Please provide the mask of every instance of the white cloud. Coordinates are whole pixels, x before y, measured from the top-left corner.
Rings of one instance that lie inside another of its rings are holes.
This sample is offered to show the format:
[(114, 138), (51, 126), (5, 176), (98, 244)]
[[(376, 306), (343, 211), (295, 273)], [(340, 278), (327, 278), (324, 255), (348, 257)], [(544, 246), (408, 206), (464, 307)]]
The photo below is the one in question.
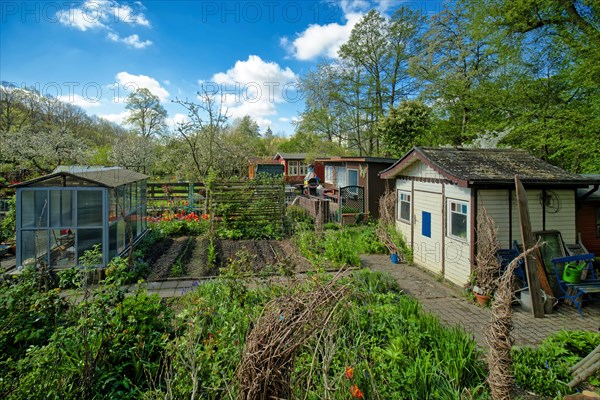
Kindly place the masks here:
[(312, 24), (304, 31), (298, 34), (296, 38), (292, 41), (287, 38), (282, 38), (280, 44), (295, 58), (299, 60), (311, 60), (323, 56), (331, 58), (337, 58), (337, 54), (339, 47), (347, 41), (355, 24), (359, 21), (363, 14), (359, 13), (349, 13), (345, 15), (346, 23), (342, 25), (337, 23), (332, 23), (324, 25)]
[(92, 108), (97, 107), (101, 105), (98, 99), (94, 98), (86, 98), (78, 94), (72, 94), (68, 95), (64, 95), (58, 96), (58, 99), (63, 102), (68, 103), (83, 108)]
[(174, 129), (179, 125), (177, 124), (183, 123), (190, 120), (189, 119), (185, 114), (180, 113), (176, 113), (173, 117), (167, 117), (165, 121), (167, 125), (170, 129)]
[[(58, 11), (57, 16), (60, 23), (84, 31), (93, 28), (107, 28), (112, 24), (119, 22), (134, 26), (137, 25), (150, 27), (150, 23), (142, 11), (144, 7), (141, 2), (122, 4), (112, 0), (87, 0), (79, 7), (74, 7)], [(65, 7), (76, 3), (64, 3)]]
[(289, 118), (285, 117), (282, 117), (278, 119), (280, 122), (287, 123), (291, 121)]
[(161, 101), (165, 101), (170, 95), (168, 91), (161, 86), (159, 82), (155, 79), (145, 75), (135, 75), (124, 71), (117, 73), (116, 77), (117, 83), (122, 88), (130, 90), (141, 88), (145, 88), (155, 95), (158, 96)]
[(122, 38), (117, 34), (113, 32), (109, 32), (107, 35), (108, 39), (114, 42), (120, 42), (125, 44), (130, 47), (138, 49), (142, 49), (151, 45), (153, 42), (149, 40), (141, 41), (137, 34), (133, 34), (127, 37)]
[(107, 114), (99, 115), (99, 117), (107, 120), (111, 122), (119, 124), (123, 124), (124, 120), (129, 116), (129, 112), (128, 111), (124, 111), (120, 113)]
[(233, 118), (241, 118), (246, 115), (250, 116), (263, 128), (273, 123), (264, 117), (277, 114), (277, 104), (295, 100), (297, 76), (289, 67), (283, 68), (275, 62), (268, 62), (255, 55), (250, 55), (246, 61), (237, 61), (233, 67), (225, 72), (216, 73), (210, 81), (199, 80), (199, 84), (209, 92), (218, 90), (224, 97), (224, 102), (229, 116)]
[[(145, 48), (153, 43), (148, 40), (142, 41), (136, 33), (123, 38), (114, 30), (119, 23), (131, 26), (139, 26), (150, 27), (150, 23), (143, 12), (144, 6), (139, 1), (122, 4), (113, 0), (87, 0), (79, 7), (73, 7), (61, 10), (56, 14), (58, 21), (64, 25), (83, 31), (96, 29), (108, 30), (107, 38), (115, 42), (119, 42), (138, 49)], [(76, 3), (63, 3), (66, 6)]]

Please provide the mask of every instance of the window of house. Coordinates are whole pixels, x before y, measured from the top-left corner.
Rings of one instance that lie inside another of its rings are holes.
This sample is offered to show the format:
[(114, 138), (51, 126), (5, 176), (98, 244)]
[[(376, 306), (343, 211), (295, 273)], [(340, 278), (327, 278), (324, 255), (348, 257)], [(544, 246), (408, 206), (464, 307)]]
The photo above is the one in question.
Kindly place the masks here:
[(448, 235), (465, 241), (468, 237), (468, 203), (450, 200), (448, 202), (448, 209), (447, 213), (448, 217)]
[(308, 164), (300, 163), (299, 171), (299, 175), (302, 176), (306, 176), (308, 172)]
[(298, 161), (289, 161), (288, 164), (288, 176), (298, 176), (299, 169), (298, 166)]
[(596, 237), (600, 238), (600, 208), (596, 208)]
[(411, 222), (411, 196), (410, 192), (398, 191), (398, 211), (397, 209), (398, 220), (409, 223)]
[(328, 183), (333, 184), (334, 182), (334, 167), (332, 166), (325, 166), (325, 182)]

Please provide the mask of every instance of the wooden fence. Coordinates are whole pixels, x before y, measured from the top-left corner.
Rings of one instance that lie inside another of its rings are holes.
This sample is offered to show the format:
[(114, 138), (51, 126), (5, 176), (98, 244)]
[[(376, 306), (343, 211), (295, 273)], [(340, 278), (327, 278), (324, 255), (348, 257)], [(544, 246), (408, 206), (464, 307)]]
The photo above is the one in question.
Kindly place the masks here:
[(250, 180), (227, 180), (211, 182), (208, 186), (203, 183), (148, 183), (147, 187), (148, 215), (158, 216), (167, 209), (176, 209), (199, 213), (208, 213), (215, 222), (228, 224), (238, 228), (242, 225), (249, 224), (258, 230), (268, 225), (272, 228), (283, 229), (283, 224), (285, 212), (285, 187), (282, 179), (274, 178), (272, 179)]
[(215, 221), (233, 225), (250, 224), (257, 230), (268, 225), (274, 229), (283, 229), (285, 210), (285, 191), (283, 180), (279, 179), (271, 180), (253, 180), (225, 181), (213, 182), (210, 186), (208, 192), (209, 209)]

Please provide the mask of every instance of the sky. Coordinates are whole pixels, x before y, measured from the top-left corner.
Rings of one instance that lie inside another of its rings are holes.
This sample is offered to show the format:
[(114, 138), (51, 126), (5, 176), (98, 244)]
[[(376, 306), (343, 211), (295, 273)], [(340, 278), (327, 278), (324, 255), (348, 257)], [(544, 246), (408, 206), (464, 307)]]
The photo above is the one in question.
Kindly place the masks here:
[(249, 114), (258, 124), (263, 133), (269, 126), (274, 133), (288, 136), (294, 133), (293, 121), (297, 120), (304, 107), (304, 100), (296, 88), (297, 79), (319, 63), (336, 60), (338, 47), (347, 40), (354, 24), (373, 7), (386, 15), (403, 3), (427, 13), (436, 12), (440, 2), (429, 0), (411, 2), (392, 0), (296, 0), (221, 1), (205, 0), (172, 1), (160, 0), (130, 1), (97, 0), (32, 2), (0, 0), (0, 81), (9, 82), (19, 87), (34, 87), (43, 94), (53, 96), (81, 107), (90, 115), (94, 114), (120, 124), (127, 115), (124, 100), (131, 91), (143, 87), (159, 97), (168, 114), (167, 123), (172, 127), (185, 119), (185, 109), (174, 102), (181, 99), (198, 103), (197, 92), (222, 93), (230, 122)]

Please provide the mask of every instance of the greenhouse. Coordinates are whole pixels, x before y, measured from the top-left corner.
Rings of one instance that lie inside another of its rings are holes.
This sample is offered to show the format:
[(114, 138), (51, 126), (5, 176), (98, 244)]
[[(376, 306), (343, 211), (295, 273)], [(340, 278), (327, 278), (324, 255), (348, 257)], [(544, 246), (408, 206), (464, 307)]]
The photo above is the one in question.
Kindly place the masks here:
[(96, 245), (100, 245), (103, 267), (114, 257), (122, 254), (146, 232), (146, 192), (147, 176), (137, 172), (115, 167), (59, 167), (51, 174), (15, 185), (17, 198), (16, 207), (17, 266), (24, 267), (31, 266), (57, 268), (61, 269), (76, 266), (86, 250), (90, 250)]

